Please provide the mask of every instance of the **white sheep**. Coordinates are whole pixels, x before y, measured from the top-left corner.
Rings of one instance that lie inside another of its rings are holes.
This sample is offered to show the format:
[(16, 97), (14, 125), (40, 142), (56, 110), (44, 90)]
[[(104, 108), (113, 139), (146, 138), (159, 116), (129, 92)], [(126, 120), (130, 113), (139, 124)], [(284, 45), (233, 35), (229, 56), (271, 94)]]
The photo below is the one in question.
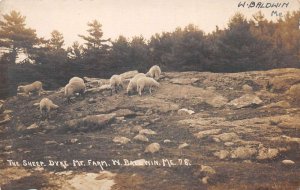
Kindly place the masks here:
[(127, 93), (128, 95), (132, 92), (136, 90), (137, 92), (137, 80), (140, 78), (146, 77), (147, 76), (143, 73), (139, 73), (137, 74), (130, 80), (128, 85), (127, 88)]
[(53, 103), (50, 99), (46, 98), (43, 98), (40, 102), (39, 104), (40, 110), (42, 117), (44, 116), (48, 117), (51, 110), (52, 109), (57, 109), (59, 106)]
[(123, 82), (124, 82), (123, 78), (119, 75), (114, 75), (110, 78), (111, 94), (112, 96), (112, 92), (114, 89), (116, 94), (119, 88), (122, 89), (123, 89)]
[(85, 84), (81, 82), (77, 81), (74, 82), (70, 83), (68, 83), (65, 87), (64, 94), (67, 99), (68, 102), (70, 102), (70, 98), (74, 95), (76, 94), (74, 93), (78, 93), (82, 96), (84, 96), (84, 95), (86, 88)]
[(146, 74), (147, 77), (150, 77), (155, 79), (158, 80), (160, 76), (161, 72), (161, 70), (159, 66), (157, 65), (153, 65), (155, 66), (152, 66), (148, 72)]
[(69, 83), (76, 82), (76, 81), (84, 83), (84, 80), (82, 78), (78, 77), (72, 77), (69, 81)]
[(140, 96), (142, 95), (142, 91), (146, 88), (150, 89), (149, 90), (150, 95), (152, 92), (152, 88), (155, 87), (159, 87), (160, 85), (155, 79), (148, 77), (142, 77), (144, 78), (139, 78), (137, 81), (137, 90)]
[(24, 93), (29, 95), (29, 93), (36, 92), (38, 92), (38, 95), (40, 95), (42, 90), (43, 90), (42, 86), (42, 82), (38, 81), (36, 81), (32, 83), (27, 85), (22, 86), (18, 86), (17, 91), (20, 92), (24, 92)]

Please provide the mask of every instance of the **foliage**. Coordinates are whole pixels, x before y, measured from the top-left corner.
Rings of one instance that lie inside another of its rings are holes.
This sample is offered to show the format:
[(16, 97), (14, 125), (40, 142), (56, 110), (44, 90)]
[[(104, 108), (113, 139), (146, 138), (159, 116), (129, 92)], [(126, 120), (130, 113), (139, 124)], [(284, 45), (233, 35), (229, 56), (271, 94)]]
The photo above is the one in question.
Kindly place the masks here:
[[(237, 72), (255, 70), (262, 70), (285, 67), (295, 67), (300, 68), (300, 38), (299, 25), (300, 11), (288, 13), (282, 18), (275, 22), (267, 20), (261, 12), (255, 13), (251, 19), (246, 19), (242, 14), (237, 13), (230, 19), (226, 28), (220, 30), (217, 25), (215, 31), (206, 34), (196, 26), (191, 24), (183, 28), (177, 28), (173, 31), (154, 34), (148, 41), (142, 36), (136, 36), (130, 39), (120, 35), (116, 40), (104, 39), (101, 22), (95, 20), (88, 23), (87, 35), (78, 35), (85, 43), (74, 42), (70, 47), (65, 48), (63, 34), (56, 30), (52, 31), (50, 39), (38, 38), (34, 29), (26, 27), (26, 18), (16, 11), (12, 11), (8, 14), (4, 14), (0, 26), (0, 49), (8, 51), (1, 55), (0, 62), (3, 66), (1, 72), (0, 89), (7, 85), (6, 81), (12, 80), (14, 85), (20, 82), (31, 81), (39, 76), (52, 81), (49, 87), (54, 87), (58, 86), (55, 82), (62, 84), (72, 76), (109, 77), (113, 74), (135, 69), (145, 73), (153, 64), (160, 65), (164, 71), (184, 71), (188, 70), (222, 72)], [(6, 63), (15, 63), (16, 57), (21, 52), (27, 53), (31, 59), (35, 60), (36, 64), (25, 64), (21, 66), (2, 64)], [(6, 76), (11, 74), (18, 74), (18, 79)]]
[(14, 11), (12, 11), (8, 14), (4, 14), (3, 17), (4, 20), (0, 21), (0, 46), (3, 50), (3, 48), (7, 48), (9, 52), (9, 56), (5, 56), (9, 59), (7, 61), (11, 63), (15, 63), (18, 53), (24, 52), (26, 53), (33, 48), (33, 46), (37, 44), (38, 42), (38, 38), (37, 38), (35, 30), (30, 28), (27, 28), (25, 24), (26, 18), (25, 16), (22, 16), (20, 12)]

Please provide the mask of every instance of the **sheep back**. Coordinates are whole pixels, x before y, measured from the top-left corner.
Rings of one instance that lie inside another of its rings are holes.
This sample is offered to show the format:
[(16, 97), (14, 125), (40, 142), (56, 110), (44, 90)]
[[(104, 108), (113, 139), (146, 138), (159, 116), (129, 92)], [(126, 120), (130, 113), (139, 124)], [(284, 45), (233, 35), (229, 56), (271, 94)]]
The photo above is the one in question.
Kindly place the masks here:
[(83, 94), (85, 92), (86, 88), (85, 84), (81, 82), (77, 81), (73, 81), (75, 82), (70, 83), (65, 86), (65, 93), (64, 93), (66, 97), (70, 97), (74, 95), (76, 93), (81, 93)]
[(146, 74), (142, 73), (139, 73), (135, 75), (130, 81), (127, 87), (127, 93), (129, 93), (135, 89), (137, 90), (137, 80), (141, 78), (146, 77)]
[(76, 81), (84, 83), (84, 80), (82, 78), (78, 77), (72, 77), (69, 81), (69, 83), (76, 82)]
[(20, 91), (25, 93), (28, 94), (28, 93), (38, 91), (40, 95), (40, 91), (42, 90), (42, 82), (38, 81), (36, 81), (32, 83), (27, 85), (22, 86), (18, 86), (18, 89), (17, 89), (20, 93)]

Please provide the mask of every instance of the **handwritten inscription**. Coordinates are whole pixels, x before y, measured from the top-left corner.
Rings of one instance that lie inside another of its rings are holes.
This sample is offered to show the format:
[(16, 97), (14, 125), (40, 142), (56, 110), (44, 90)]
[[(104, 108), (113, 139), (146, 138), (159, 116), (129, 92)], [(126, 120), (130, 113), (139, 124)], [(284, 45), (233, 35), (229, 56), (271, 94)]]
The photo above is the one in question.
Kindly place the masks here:
[(271, 2), (253, 1), (240, 1), (237, 6), (239, 7), (237, 8), (241, 8), (258, 9), (273, 9), (271, 13), (271, 16), (282, 17), (283, 15), (283, 13), (275, 9), (284, 9), (289, 7), (290, 5), (290, 3), (288, 2)]
[(260, 2), (261, 1), (257, 2), (253, 1), (248, 2), (246, 1), (242, 1), (244, 2), (239, 2), (238, 5), (239, 9), (240, 7), (245, 8), (255, 8), (259, 9), (270, 8), (288, 8), (289, 4), (289, 2)]
[(153, 166), (164, 167), (187, 166), (191, 166), (191, 163), (189, 159), (168, 159), (164, 158), (162, 159), (148, 160), (142, 159), (138, 160), (122, 159), (100, 160), (94, 160), (90, 159), (86, 160), (73, 160), (69, 162), (65, 160), (54, 160), (40, 161), (36, 161), (22, 160), (21, 162), (13, 160), (7, 160), (7, 164), (10, 166), (15, 167), (19, 166), (28, 167), (58, 167), (66, 169), (66, 168), (71, 167), (76, 167), (74, 168), (83, 167), (97, 167), (101, 169), (102, 170), (106, 170), (110, 167), (115, 166), (113, 167), (120, 166), (128, 167), (133, 166)]

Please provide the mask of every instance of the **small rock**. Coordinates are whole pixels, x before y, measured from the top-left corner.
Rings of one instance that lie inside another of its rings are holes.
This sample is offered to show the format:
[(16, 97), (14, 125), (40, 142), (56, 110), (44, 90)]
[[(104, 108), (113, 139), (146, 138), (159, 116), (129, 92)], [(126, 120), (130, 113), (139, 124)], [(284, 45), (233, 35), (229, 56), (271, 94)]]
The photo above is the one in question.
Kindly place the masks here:
[(182, 149), (188, 147), (190, 145), (186, 143), (182, 143), (184, 144), (180, 144), (178, 147), (178, 149)]
[(296, 163), (294, 161), (290, 160), (283, 160), (282, 163), (286, 165), (294, 165)]
[(250, 158), (257, 153), (257, 150), (255, 148), (243, 147), (240, 147), (236, 148), (233, 152), (232, 150), (231, 157), (232, 158), (242, 159), (246, 159)]
[(149, 139), (145, 136), (141, 134), (137, 134), (139, 135), (136, 135), (133, 139), (138, 141), (145, 142), (149, 142)]
[(215, 137), (212, 139), (216, 142), (221, 142), (221, 140), (219, 138)]
[(233, 146), (235, 144), (232, 142), (225, 142), (224, 145), (227, 146)]
[(49, 145), (50, 144), (59, 144), (55, 141), (53, 140), (51, 141), (45, 141), (45, 144)]
[(222, 160), (228, 157), (230, 153), (228, 153), (230, 152), (226, 150), (222, 150), (218, 152), (215, 152), (214, 154), (215, 156)]
[(138, 125), (136, 126), (135, 126), (131, 128), (131, 132), (141, 132), (139, 131), (143, 130), (142, 126)]
[(73, 137), (70, 141), (71, 143), (75, 143), (78, 142), (78, 139), (74, 138)]
[(160, 145), (157, 143), (153, 143), (149, 145), (148, 145), (145, 150), (144, 152), (147, 153), (154, 153), (159, 151), (160, 149)]
[(244, 160), (243, 163), (246, 163), (251, 164), (253, 162), (250, 160)]
[(183, 109), (178, 110), (178, 114), (181, 115), (191, 115), (195, 113), (193, 110), (189, 110), (185, 108), (181, 108)]
[(131, 139), (129, 139), (125, 137), (118, 137), (120, 136), (116, 137), (113, 139), (113, 142), (122, 144), (126, 144), (131, 141), (129, 140)]
[(250, 86), (246, 84), (242, 86), (243, 91), (246, 93), (252, 93), (253, 92), (253, 88)]
[(201, 180), (203, 184), (207, 184), (208, 182), (209, 176), (206, 176), (201, 179)]
[(168, 139), (166, 139), (162, 142), (166, 143), (170, 143), (172, 141)]
[(139, 134), (151, 135), (155, 135), (158, 134), (154, 131), (150, 129), (143, 129), (139, 131)]
[(4, 149), (6, 151), (8, 151), (12, 149), (12, 146), (8, 145), (10, 146), (5, 146)]
[(201, 169), (200, 170), (201, 172), (206, 174), (207, 175), (212, 175), (216, 173), (216, 172), (213, 168), (209, 166), (201, 165)]
[(0, 120), (0, 125), (7, 123), (7, 122), (11, 121), (11, 117), (7, 114), (1, 114), (0, 118), (1, 122)]
[(41, 104), (38, 102), (33, 104), (35, 106), (39, 106)]
[(34, 124), (33, 124), (26, 128), (29, 129), (35, 129), (39, 127), (35, 122)]
[(97, 101), (93, 98), (91, 98), (88, 100), (88, 103), (92, 104), (90, 103), (96, 103)]

